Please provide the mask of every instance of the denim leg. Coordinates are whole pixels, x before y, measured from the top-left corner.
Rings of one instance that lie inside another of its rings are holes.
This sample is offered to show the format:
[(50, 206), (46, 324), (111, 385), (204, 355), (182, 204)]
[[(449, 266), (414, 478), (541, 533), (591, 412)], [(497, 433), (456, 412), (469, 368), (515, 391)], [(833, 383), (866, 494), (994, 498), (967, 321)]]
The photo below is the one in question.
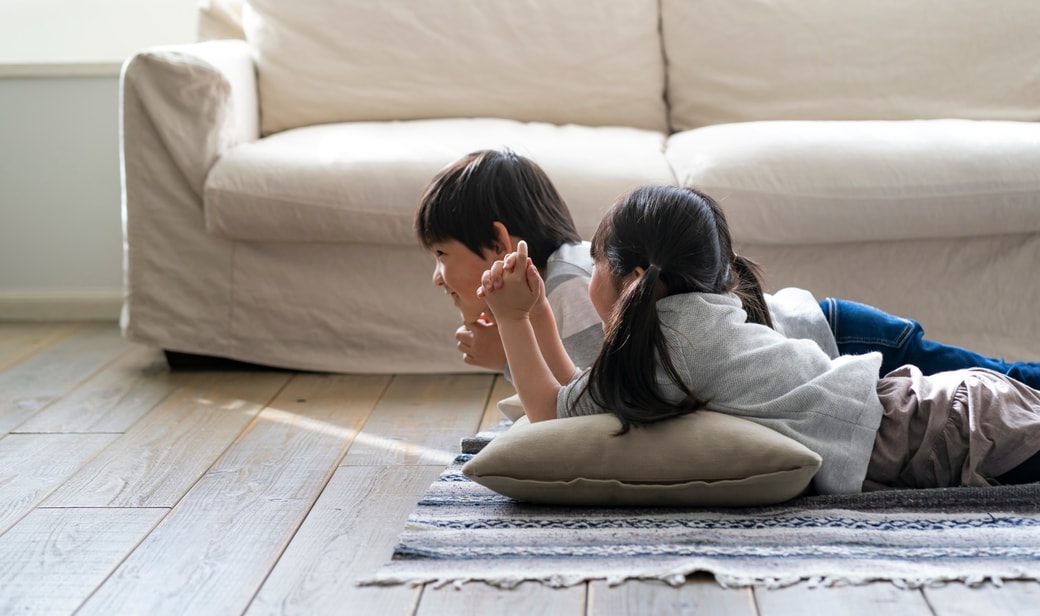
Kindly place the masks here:
[(891, 315), (871, 306), (848, 300), (827, 298), (819, 303), (834, 335), (840, 355), (857, 355), (876, 351), (882, 354), (883, 360), (880, 370), (882, 376), (903, 365), (909, 363), (905, 359), (908, 344), (920, 327), (916, 322)]
[(1002, 359), (992, 358), (962, 348), (924, 339), (923, 327), (916, 321), (891, 315), (874, 307), (847, 300), (827, 298), (820, 305), (835, 337), (840, 355), (861, 354), (873, 351), (882, 352), (883, 360), (879, 376), (884, 375), (904, 364), (915, 365), (926, 375), (944, 371), (976, 367), (986, 368), (1007, 375), (1036, 389), (1040, 389), (1040, 362), (1007, 362)]

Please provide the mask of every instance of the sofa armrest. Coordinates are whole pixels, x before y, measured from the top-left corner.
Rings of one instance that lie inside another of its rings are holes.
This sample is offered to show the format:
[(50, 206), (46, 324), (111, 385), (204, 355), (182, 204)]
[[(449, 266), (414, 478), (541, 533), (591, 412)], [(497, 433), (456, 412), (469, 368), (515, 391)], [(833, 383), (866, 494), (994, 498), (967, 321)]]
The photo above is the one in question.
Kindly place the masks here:
[(120, 108), (124, 171), (129, 157), (167, 161), (175, 167), (166, 171), (179, 173), (201, 202), (205, 177), (211, 167), (222, 154), (239, 143), (254, 141), (259, 138), (259, 109), (256, 74), (248, 43), (240, 40), (223, 40), (181, 45), (149, 48), (134, 55), (123, 65)]

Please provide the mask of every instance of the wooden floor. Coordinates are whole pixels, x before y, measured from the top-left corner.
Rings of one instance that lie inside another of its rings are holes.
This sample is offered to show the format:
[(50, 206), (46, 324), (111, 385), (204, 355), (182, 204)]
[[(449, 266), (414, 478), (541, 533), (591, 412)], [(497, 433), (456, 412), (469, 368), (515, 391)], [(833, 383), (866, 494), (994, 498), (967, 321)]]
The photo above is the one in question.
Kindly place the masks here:
[(613, 588), (599, 582), (556, 590), (530, 583), (508, 592), (477, 583), (455, 588), (408, 587), (366, 588), (353, 583), (388, 560), (403, 523), (422, 493), (454, 456), (460, 439), (500, 420), (493, 403), (511, 392), (509, 385), (487, 375), (370, 376), (264, 372), (170, 373), (159, 352), (123, 341), (114, 323), (0, 323), (0, 614), (203, 615), (263, 614), (456, 615), (542, 614), (549, 615), (669, 614), (798, 615), (806, 614), (979, 615), (1040, 613), (1040, 584), (1018, 582), (972, 589), (959, 584), (921, 590), (903, 590), (886, 583), (843, 588), (721, 589), (708, 577), (698, 577), (679, 589), (656, 583), (627, 583)]

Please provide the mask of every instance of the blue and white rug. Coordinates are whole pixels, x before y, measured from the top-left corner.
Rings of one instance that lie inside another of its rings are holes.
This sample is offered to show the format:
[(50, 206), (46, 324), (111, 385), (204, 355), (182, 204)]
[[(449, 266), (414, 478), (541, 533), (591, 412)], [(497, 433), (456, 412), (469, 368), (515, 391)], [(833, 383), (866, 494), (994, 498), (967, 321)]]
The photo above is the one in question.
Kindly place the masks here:
[(468, 480), (459, 469), (472, 455), (463, 454), (430, 486), (407, 523), (390, 562), (374, 575), (358, 582), (364, 585), (431, 583), (438, 586), (479, 581), (507, 589), (529, 580), (559, 587), (600, 579), (616, 585), (630, 579), (655, 579), (679, 586), (688, 574), (707, 571), (726, 587), (756, 585), (779, 587), (802, 582), (814, 585), (859, 584), (885, 580), (901, 587), (917, 587), (951, 581), (998, 584), (1009, 579), (1040, 580), (1040, 485), (897, 491), (845, 496), (816, 496), (800, 498), (778, 506), (736, 509), (601, 509), (536, 506), (512, 501)]

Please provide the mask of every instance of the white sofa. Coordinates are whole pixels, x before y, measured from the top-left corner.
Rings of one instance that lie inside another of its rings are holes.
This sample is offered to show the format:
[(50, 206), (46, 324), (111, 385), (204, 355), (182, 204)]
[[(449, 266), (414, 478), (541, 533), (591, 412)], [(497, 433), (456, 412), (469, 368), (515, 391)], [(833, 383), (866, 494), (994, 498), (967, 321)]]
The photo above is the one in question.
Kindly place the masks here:
[(126, 286), (122, 325), (126, 338), (162, 349), (297, 369), (368, 373), (466, 372), (452, 340), (459, 316), (431, 280), (433, 259), (419, 248), (412, 230), (412, 215), (424, 185), (442, 166), (473, 149), (508, 146), (540, 162), (566, 197), (582, 233), (589, 237), (605, 207), (623, 190), (644, 183), (696, 184), (722, 201), (740, 250), (765, 266), (771, 288), (795, 285), (826, 295), (861, 300), (921, 321), (930, 337), (1015, 359), (1040, 359), (1040, 53), (1040, 4), (1032, 0), (877, 0), (860, 4), (830, 0), (430, 0), (247, 1), (204, 3), (202, 32), (234, 37), (241, 9), (242, 40), (223, 40), (142, 50), (123, 66), (121, 104)]

